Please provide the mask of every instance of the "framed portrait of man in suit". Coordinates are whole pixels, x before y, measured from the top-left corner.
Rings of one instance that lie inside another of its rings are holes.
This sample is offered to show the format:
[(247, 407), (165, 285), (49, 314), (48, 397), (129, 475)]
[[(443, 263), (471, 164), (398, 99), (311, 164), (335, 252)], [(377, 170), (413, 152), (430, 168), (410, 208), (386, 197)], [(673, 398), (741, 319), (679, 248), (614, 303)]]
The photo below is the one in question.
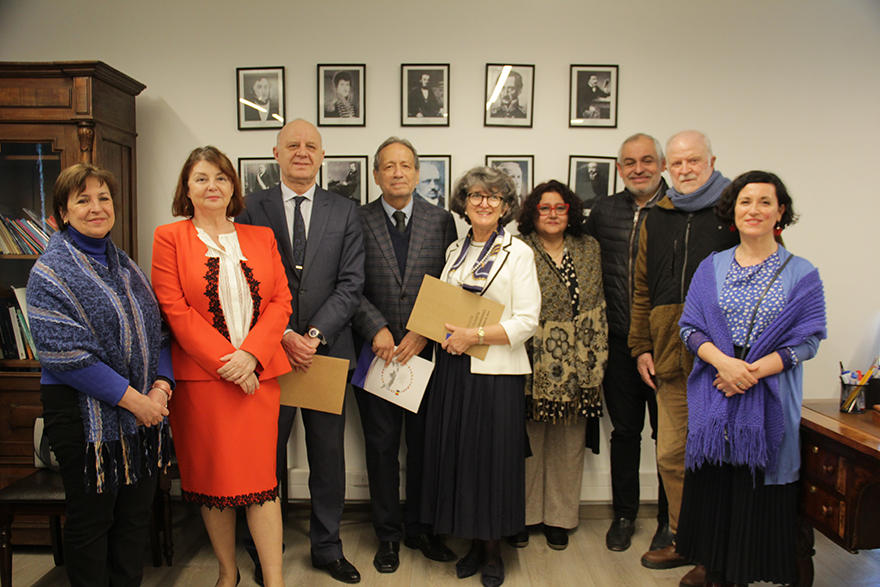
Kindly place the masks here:
[(419, 173), (419, 181), (413, 193), (413, 198), (418, 199), (448, 210), (449, 200), (449, 192), (451, 185), (451, 155), (419, 155), (419, 162), (420, 166)]
[(285, 120), (284, 67), (269, 67), (265, 68), (237, 68), (237, 105), (238, 130), (273, 129), (279, 129), (283, 127)]
[(243, 195), (247, 196), (252, 193), (262, 190), (269, 189), (280, 182), (280, 169), (278, 163), (272, 158), (243, 157), (238, 159), (238, 169), (239, 175), (242, 185)]
[(318, 126), (365, 126), (365, 65), (318, 65)]
[(367, 204), (367, 188), (369, 180), (368, 156), (325, 156), (319, 173), (320, 177), (319, 182), (322, 188), (329, 191), (350, 199), (358, 205)]
[(449, 126), (449, 64), (401, 64), (401, 126)]
[(577, 156), (571, 155), (569, 168), (569, 186), (582, 200), (584, 204), (584, 214), (588, 214), (597, 198), (610, 196), (616, 193), (616, 158), (609, 157)]
[(532, 127), (535, 65), (486, 64), (484, 126)]
[(497, 168), (507, 173), (513, 179), (516, 186), (518, 200), (520, 205), (533, 188), (534, 184), (534, 155), (486, 155), (486, 166)]
[(618, 65), (571, 65), (569, 127), (596, 127), (617, 128), (618, 79)]

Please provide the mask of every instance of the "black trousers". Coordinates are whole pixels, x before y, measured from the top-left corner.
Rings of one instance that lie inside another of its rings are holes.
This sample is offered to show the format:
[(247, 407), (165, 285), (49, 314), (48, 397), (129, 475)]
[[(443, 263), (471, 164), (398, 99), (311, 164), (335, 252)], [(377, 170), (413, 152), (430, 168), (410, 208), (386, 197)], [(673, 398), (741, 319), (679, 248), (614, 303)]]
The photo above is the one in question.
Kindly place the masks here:
[(89, 479), (89, 488), (84, 477), (85, 463), (85, 435), (76, 389), (63, 385), (43, 385), (41, 391), (46, 435), (59, 463), (66, 496), (67, 510), (63, 533), (65, 567), (72, 587), (134, 587), (141, 584), (143, 574), (144, 554), (157, 475), (145, 476), (135, 485), (123, 485), (114, 493), (108, 490), (97, 494), (94, 488), (94, 479)]
[[(639, 472), (641, 448), (641, 437), (645, 420), (645, 412), (647, 407), (652, 429), (652, 437), (656, 443), (657, 420), (657, 405), (655, 391), (643, 382), (638, 372), (636, 359), (632, 357), (626, 339), (609, 335), (609, 358), (603, 382), (606, 408), (613, 427), (610, 444), (610, 455), (614, 517), (635, 520), (639, 508), (640, 492)], [(662, 482), (658, 474), (659, 491), (658, 502), (658, 523), (668, 523), (668, 505)]]
[[(409, 536), (417, 536), (429, 531), (432, 527), (420, 521), (425, 428), (426, 397), (419, 412), (413, 413), (354, 386), (365, 439), (365, 450), (374, 527), (379, 541), (401, 541), (403, 527)], [(400, 477), (399, 450), (402, 432), (405, 432), (407, 450), (406, 459), (406, 499), (401, 507), (399, 491)]]
[[(318, 563), (325, 564), (343, 557), (343, 553), (339, 530), (343, 511), (346, 485), (344, 451), (345, 407), (341, 415), (337, 415), (308, 409), (301, 410), (305, 433), (309, 472), (309, 488), (311, 500), (310, 532), (311, 556)], [(287, 473), (283, 466), (297, 408), (282, 405), (279, 413), (276, 472), (279, 479)], [(244, 545), (255, 564), (259, 564), (259, 559), (249, 530), (246, 526), (244, 537)]]

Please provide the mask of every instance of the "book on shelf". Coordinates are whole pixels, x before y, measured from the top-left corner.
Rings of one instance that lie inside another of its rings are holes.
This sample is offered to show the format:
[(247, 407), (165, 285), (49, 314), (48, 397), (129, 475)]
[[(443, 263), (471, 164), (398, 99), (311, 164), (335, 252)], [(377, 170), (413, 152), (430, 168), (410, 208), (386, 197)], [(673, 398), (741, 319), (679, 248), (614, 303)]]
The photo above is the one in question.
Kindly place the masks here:
[(22, 208), (29, 218), (21, 218), (17, 219), (6, 215), (0, 215), (0, 251), (4, 254), (14, 254), (39, 255), (44, 251), (51, 234), (57, 231), (53, 219), (41, 219), (30, 209)]
[(10, 321), (17, 352), (17, 358), (22, 360), (27, 359), (26, 343), (20, 329), (17, 317), (17, 308), (11, 304), (7, 306), (7, 310), (10, 317)]

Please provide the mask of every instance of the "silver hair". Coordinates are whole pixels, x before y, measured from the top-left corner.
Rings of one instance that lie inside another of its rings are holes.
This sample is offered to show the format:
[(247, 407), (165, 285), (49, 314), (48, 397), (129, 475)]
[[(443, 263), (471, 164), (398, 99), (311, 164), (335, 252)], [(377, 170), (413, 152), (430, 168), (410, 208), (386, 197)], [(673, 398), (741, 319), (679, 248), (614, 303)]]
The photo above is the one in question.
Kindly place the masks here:
[(415, 170), (419, 171), (420, 167), (420, 163), (418, 154), (414, 146), (406, 139), (400, 138), (396, 136), (391, 136), (382, 142), (376, 151), (373, 160), (373, 167), (374, 171), (379, 171), (379, 155), (383, 149), (392, 144), (400, 144), (409, 149), (412, 153), (414, 158)]
[(449, 207), (450, 211), (457, 213), (460, 217), (470, 224), (466, 211), (467, 195), (474, 187), (479, 186), (490, 192), (497, 192), (508, 206), (508, 210), (499, 218), (499, 225), (504, 226), (514, 219), (519, 213), (519, 204), (517, 196), (515, 183), (508, 173), (497, 168), (482, 166), (478, 166), (468, 171), (459, 178), (450, 197)]
[(709, 138), (702, 132), (694, 130), (684, 130), (673, 135), (666, 141), (666, 150), (668, 153), (669, 147), (674, 141), (683, 135), (693, 133), (699, 136), (707, 152), (709, 160), (714, 156)]
[(618, 152), (617, 163), (622, 165), (623, 161), (622, 153), (625, 146), (635, 141), (643, 138), (651, 140), (653, 142), (658, 161), (662, 163), (665, 159), (664, 151), (659, 141), (652, 136), (645, 133), (636, 133), (624, 140), (620, 147)]

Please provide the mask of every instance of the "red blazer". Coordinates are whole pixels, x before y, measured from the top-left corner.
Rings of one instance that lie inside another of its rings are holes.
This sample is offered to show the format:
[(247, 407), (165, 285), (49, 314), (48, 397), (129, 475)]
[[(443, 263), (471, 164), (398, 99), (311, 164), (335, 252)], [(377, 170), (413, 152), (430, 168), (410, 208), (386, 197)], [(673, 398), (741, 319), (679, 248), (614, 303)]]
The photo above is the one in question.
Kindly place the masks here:
[[(172, 332), (172, 356), (175, 378), (181, 380), (220, 380), (217, 370), (224, 364), (219, 359), (235, 350), (229, 340), (213, 325), (215, 317), (209, 310), (210, 298), (206, 295), (207, 247), (199, 238), (193, 223), (189, 219), (158, 227), (154, 234), (151, 281), (163, 315)], [(291, 297), (285, 273), (272, 230), (264, 227), (236, 224), (239, 243), (252, 277), (249, 281), (256, 288), (260, 301), (258, 318), (240, 348), (252, 354), (258, 359), (257, 371), (262, 379), (276, 377), (292, 370), (280, 341), (291, 314)], [(214, 302), (219, 309), (219, 296)]]

